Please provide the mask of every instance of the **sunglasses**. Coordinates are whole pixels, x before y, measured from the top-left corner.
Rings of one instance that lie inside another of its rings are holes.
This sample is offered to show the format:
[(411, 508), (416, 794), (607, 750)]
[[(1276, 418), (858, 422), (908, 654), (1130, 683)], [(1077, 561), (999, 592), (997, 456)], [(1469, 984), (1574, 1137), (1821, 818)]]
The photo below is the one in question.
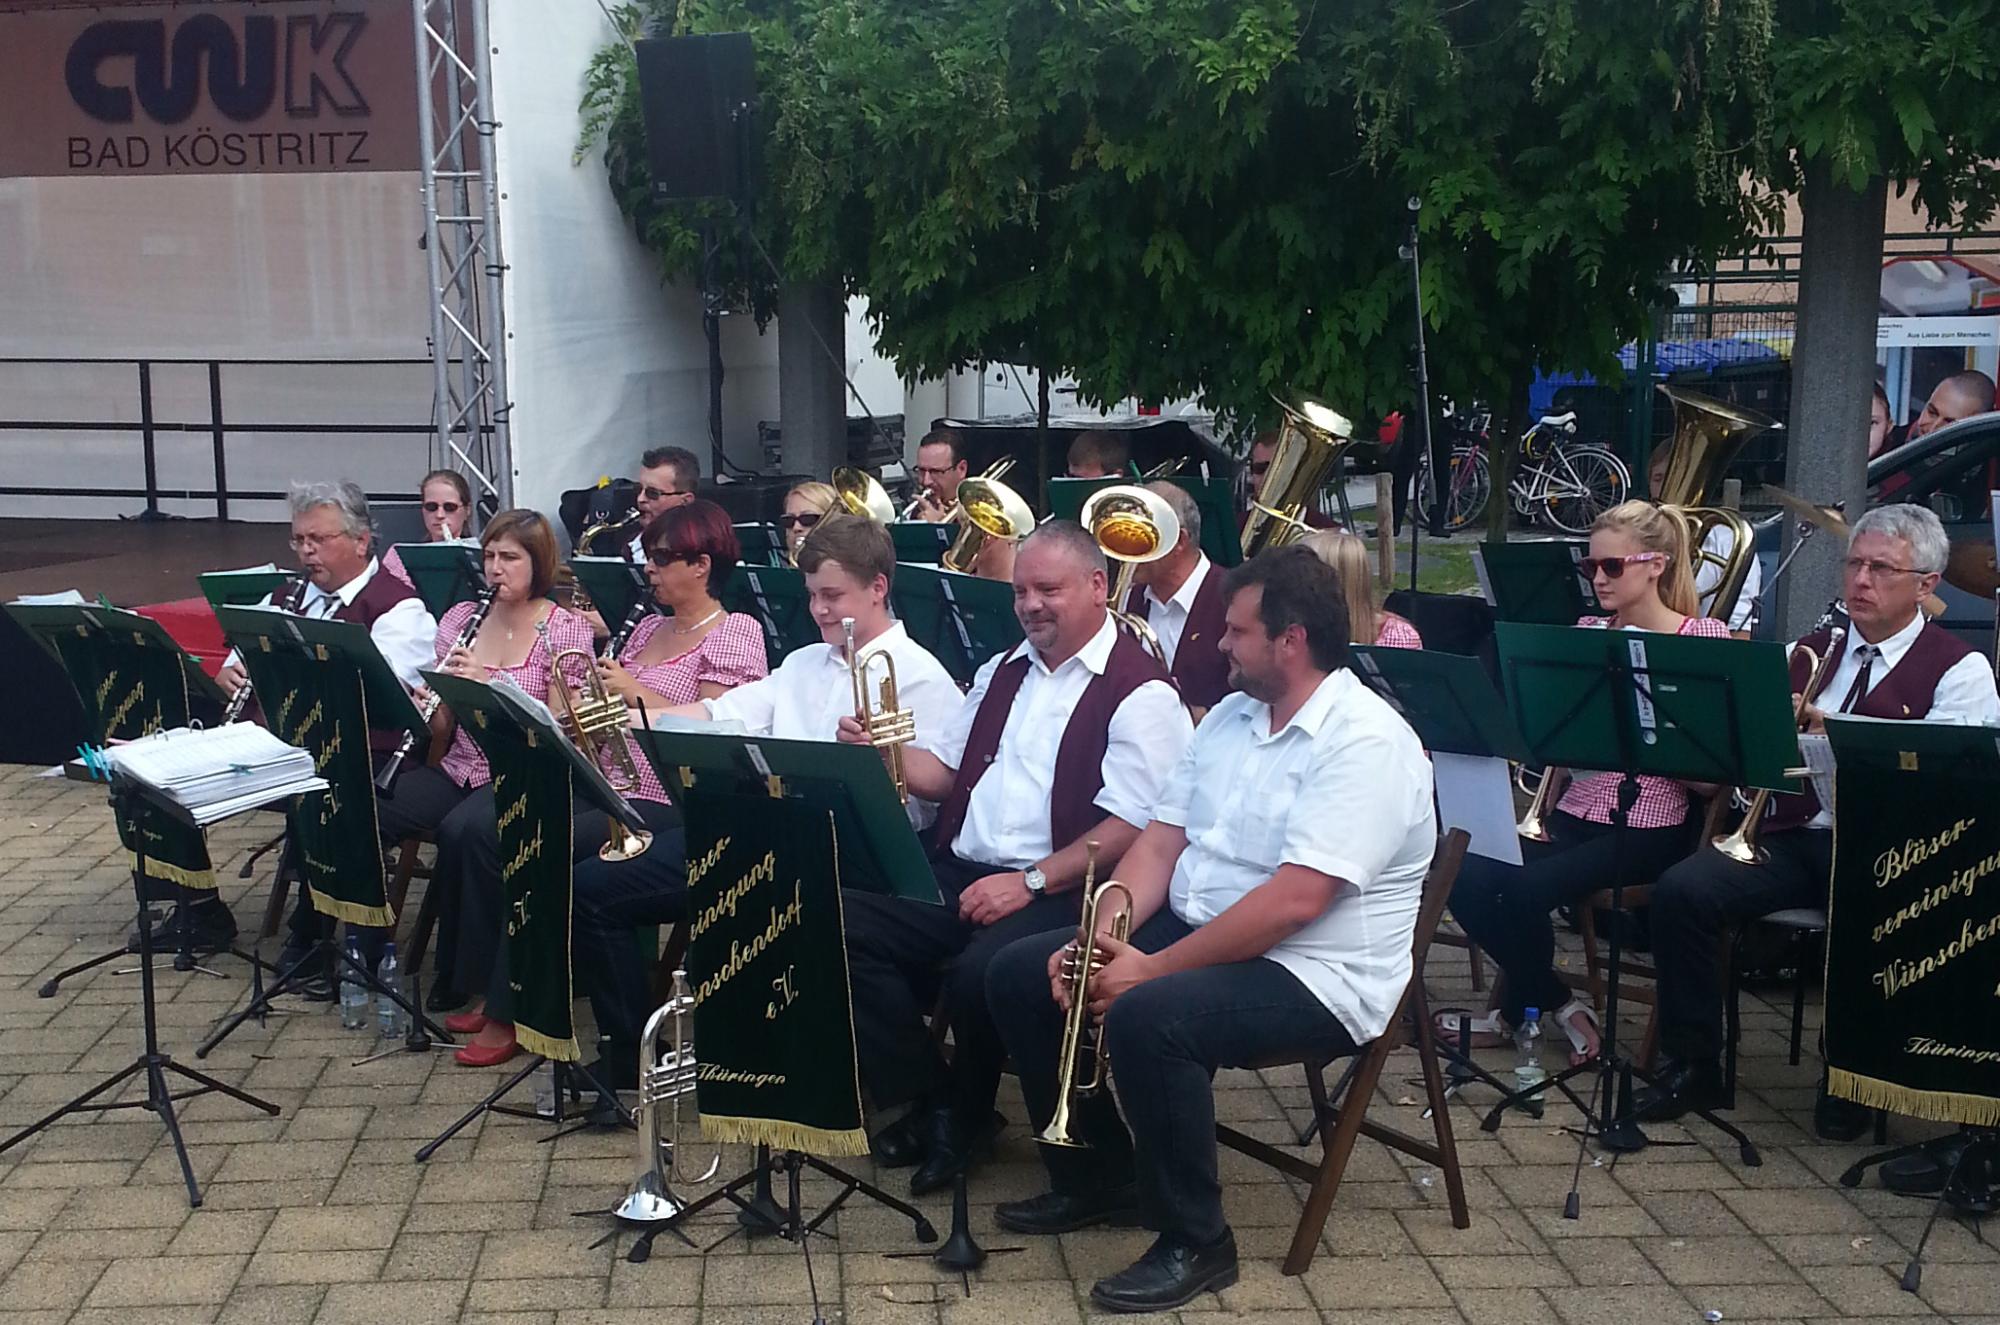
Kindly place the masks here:
[(812, 529), (823, 519), (823, 515), (819, 513), (804, 513), (802, 514), (785, 514), (780, 516), (778, 522), (781, 527)]
[(641, 489), (642, 496), (649, 500), (661, 500), (672, 497), (692, 494), (682, 490), (665, 490), (656, 488), (645, 484)]
[(1600, 571), (1609, 581), (1621, 578), (1628, 563), (1640, 563), (1664, 560), (1664, 554), (1657, 552), (1643, 552), (1624, 556), (1599, 558), (1583, 557), (1577, 564), (1585, 577), (1594, 579)]
[(439, 513), (454, 514), (462, 509), (462, 504), (457, 502), (424, 501), (421, 508), (427, 513)]
[(655, 547), (647, 553), (648, 560), (653, 566), (663, 568), (681, 562), (690, 563), (702, 554)]

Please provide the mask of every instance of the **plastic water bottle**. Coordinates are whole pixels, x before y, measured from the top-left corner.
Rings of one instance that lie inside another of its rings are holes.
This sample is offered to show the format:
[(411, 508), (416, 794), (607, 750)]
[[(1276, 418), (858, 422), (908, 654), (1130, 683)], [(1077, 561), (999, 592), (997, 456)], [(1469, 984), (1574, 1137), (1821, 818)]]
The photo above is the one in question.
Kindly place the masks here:
[(1547, 1075), (1542, 1065), (1539, 1053), (1539, 1043), (1542, 1033), (1539, 1008), (1529, 1007), (1524, 1010), (1523, 1020), (1515, 1032), (1518, 1055), (1514, 1071), (1517, 1091), (1525, 1091), (1546, 1080)]
[[(407, 1017), (401, 1005), (387, 993), (378, 991), (375, 995), (375, 1000), (379, 1034), (386, 1040), (403, 1039), (407, 1030)], [(399, 995), (405, 995), (394, 941), (387, 941), (376, 974), (382, 989), (395, 991)]]
[(370, 997), (369, 990), (357, 974), (361, 966), (357, 937), (351, 934), (347, 938), (346, 952), (353, 965), (343, 964), (340, 975), (340, 999), (342, 1027), (347, 1030), (358, 1031), (367, 1029)]
[(535, 1112), (539, 1117), (552, 1118), (556, 1116), (557, 1110), (556, 1087), (553, 1062), (545, 1061), (536, 1070), (533, 1077)]

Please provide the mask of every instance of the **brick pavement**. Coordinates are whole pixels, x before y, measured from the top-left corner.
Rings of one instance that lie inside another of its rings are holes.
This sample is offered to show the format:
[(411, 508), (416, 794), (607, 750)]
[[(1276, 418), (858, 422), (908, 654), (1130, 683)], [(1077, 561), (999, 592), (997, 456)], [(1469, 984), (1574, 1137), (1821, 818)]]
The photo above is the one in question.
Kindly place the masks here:
[[(601, 1226), (573, 1215), (619, 1197), (636, 1167), (631, 1135), (581, 1134), (543, 1145), (544, 1124), (489, 1117), (420, 1167), (410, 1153), (492, 1086), (494, 1072), (459, 1069), (439, 1053), (351, 1067), (366, 1041), (343, 1032), (331, 1005), (300, 1005), (265, 1029), (245, 1028), (204, 1065), (283, 1106), (275, 1120), (214, 1096), (189, 1103), (182, 1114), (207, 1203), (190, 1212), (163, 1128), (133, 1110), (60, 1126), (0, 1157), (0, 1323), (495, 1321), (529, 1325), (725, 1325), (810, 1319), (807, 1267), (794, 1246), (734, 1239), (701, 1257), (664, 1241), (643, 1266), (591, 1245)], [(1686, 1325), (1715, 1310), (1727, 1321), (2000, 1321), (2000, 1254), (1994, 1229), (1942, 1224), (1918, 1296), (1895, 1284), (1927, 1207), (1877, 1190), (1842, 1191), (1830, 1179), (1867, 1148), (1819, 1144), (1806, 1128), (1815, 1068), (1785, 1064), (1786, 1012), (1746, 996), (1741, 1121), (1764, 1149), (1763, 1168), (1742, 1169), (1726, 1142), (1670, 1126), (1657, 1137), (1694, 1141), (1583, 1172), (1583, 1219), (1559, 1218), (1574, 1153), (1561, 1107), (1482, 1135), (1470, 1105), (1454, 1111), (1474, 1227), (1452, 1230), (1435, 1173), (1362, 1141), (1311, 1272), (1287, 1279), (1276, 1268), (1301, 1202), (1300, 1187), (1226, 1153), (1227, 1207), (1246, 1258), (1240, 1285), (1178, 1313), (1183, 1324), (1345, 1322), (1370, 1325)], [(34, 990), (53, 970), (115, 942), (130, 920), (129, 885), (98, 793), (0, 767), (0, 1129), (13, 1130), (130, 1060), (140, 1038), (135, 979), (101, 969), (43, 1001)], [(816, 1241), (811, 1267), (830, 1318), (861, 1325), (945, 1325), (1086, 1319), (1088, 1285), (1144, 1247), (1140, 1232), (1092, 1230), (994, 1258), (969, 1299), (923, 1262), (881, 1256), (911, 1247), (905, 1223), (858, 1204), (835, 1216), (838, 1241)], [(1218, 1112), (1254, 1134), (1277, 1140), (1304, 1118), (1305, 1094), (1296, 1072), (1224, 1074)], [(187, 1059), (201, 1030), (244, 991), (239, 970), (226, 979), (161, 972), (161, 1029), (168, 1048)], [(1019, 1244), (992, 1228), (991, 1204), (1038, 1188), (1033, 1147), (1016, 1125), (973, 1187), (975, 1233), (990, 1246)], [(234, 867), (276, 822), (262, 817), (218, 829), (213, 846), (227, 894), (247, 923), (261, 914), (269, 872), (239, 883)], [(1408, 1058), (1391, 1067), (1376, 1108), (1418, 1127)], [(1463, 954), (1439, 949), (1431, 981), (1439, 1005), (1469, 999)], [(1001, 1108), (1023, 1117), (1010, 1081)], [(942, 1228), (946, 1201), (922, 1203)]]

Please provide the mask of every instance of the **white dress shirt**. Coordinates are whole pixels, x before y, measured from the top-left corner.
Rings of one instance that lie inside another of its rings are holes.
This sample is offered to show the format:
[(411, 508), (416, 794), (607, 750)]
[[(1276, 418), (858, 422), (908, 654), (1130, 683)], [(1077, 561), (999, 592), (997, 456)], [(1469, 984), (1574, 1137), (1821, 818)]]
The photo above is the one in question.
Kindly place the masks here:
[(1342, 892), (1326, 912), (1264, 954), (1294, 974), (1361, 1044), (1383, 1033), (1410, 977), (1413, 930), (1436, 840), (1431, 767), (1414, 732), (1389, 706), (1344, 668), (1329, 675), (1283, 728), (1271, 733), (1271, 707), (1238, 691), (1224, 698), (1206, 716), (1167, 784), (1156, 818), (1185, 829), (1188, 841), (1171, 878), (1168, 902), (1176, 916), (1194, 927), (1209, 922), (1290, 863), (1339, 879)]
[(1170, 670), (1176, 661), (1178, 646), (1184, 632), (1196, 596), (1212, 568), (1210, 561), (1202, 554), (1186, 579), (1170, 598), (1163, 601), (1156, 596), (1152, 586), (1147, 586), (1144, 592), (1147, 622), (1157, 636)]
[[(740, 722), (749, 733), (781, 739), (835, 741), (839, 722), (855, 712), (851, 670), (840, 649), (822, 642), (791, 651), (770, 675), (735, 687), (704, 703), (712, 720)], [(965, 700), (955, 681), (932, 654), (910, 638), (901, 622), (895, 622), (859, 650), (864, 662), (875, 653), (885, 652), (897, 668), (897, 704), (914, 712), (916, 723), (915, 746), (933, 752), (962, 709)], [(935, 805), (913, 797), (909, 803), (912, 821), (921, 829), (935, 817)]]
[[(420, 598), (414, 596), (401, 600), (377, 618), (369, 627), (370, 638), (392, 671), (406, 689), (415, 690), (423, 683), (418, 669), (434, 667), (437, 623)], [(330, 619), (341, 607), (350, 605), (381, 570), (379, 561), (373, 557), (360, 575), (329, 593), (308, 581), (295, 614), (316, 619)], [(238, 665), (239, 654), (233, 649), (225, 660), (225, 666)], [(271, 605), (273, 596), (266, 596), (262, 605)]]
[[(1749, 632), (1755, 625), (1754, 601), (1761, 587), (1761, 563), (1753, 556), (1742, 588), (1733, 607), (1727, 625), (1732, 632)], [(1713, 599), (1722, 579), (1723, 569), (1721, 565), (1705, 560), (1698, 564), (1695, 580), (1701, 615), (1709, 615)], [(1734, 537), (1728, 526), (1718, 525), (1710, 530), (1703, 543), (1703, 551), (1725, 559), (1730, 555), (1735, 545)]]
[[(1979, 653), (1973, 651), (1945, 671), (1934, 688), (1932, 704), (1922, 721), (1951, 725), (2000, 725), (2000, 697), (1990, 665)], [(1855, 631), (1851, 631), (1840, 662), (1820, 690), (1815, 705), (1825, 712), (1840, 712), (1861, 668), (1860, 650), (1868, 643)], [(1904, 628), (1872, 647), (1880, 652), (1869, 672), (1869, 692), (1876, 688), (1903, 658), (1925, 626), (1925, 619), (1920, 610)], [(1810, 828), (1830, 828), (1833, 822), (1831, 813), (1823, 810), (1806, 824)]]
[[(977, 674), (963, 708), (933, 753), (952, 770), (960, 768), (978, 709), (999, 665), (1026, 651), (1031, 663), (1014, 700), (993, 761), (973, 788), (964, 823), (950, 847), (963, 860), (1022, 870), (1069, 844), (1051, 842), (1050, 805), (1057, 755), (1068, 722), (1089, 683), (1104, 672), (1119, 626), (1107, 613), (1104, 623), (1079, 652), (1051, 671), (1026, 641), (988, 661)], [(1102, 766), (1103, 786), (1093, 803), (1104, 812), (1141, 827), (1151, 820), (1164, 778), (1179, 759), (1194, 731), (1177, 691), (1165, 680), (1149, 680), (1132, 691), (1113, 712)]]

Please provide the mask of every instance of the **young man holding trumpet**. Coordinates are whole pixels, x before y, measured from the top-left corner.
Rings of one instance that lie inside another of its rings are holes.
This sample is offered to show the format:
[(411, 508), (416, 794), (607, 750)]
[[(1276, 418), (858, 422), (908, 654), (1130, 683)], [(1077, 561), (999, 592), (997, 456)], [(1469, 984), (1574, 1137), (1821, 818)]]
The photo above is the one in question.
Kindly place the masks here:
[[(1100, 1223), (1143, 1223), (1160, 1235), (1138, 1263), (1094, 1285), (1092, 1303), (1108, 1311), (1165, 1311), (1237, 1281), (1237, 1258), (1218, 1183), (1212, 1077), (1218, 1067), (1249, 1065), (1277, 1054), (1345, 1056), (1384, 1031), (1411, 973), (1411, 936), (1436, 838), (1430, 766), (1413, 731), (1349, 671), (1347, 615), (1337, 575), (1303, 547), (1268, 551), (1230, 573), (1223, 645), (1235, 690), (1209, 713), (1169, 778), (1152, 820), (1117, 865), (1116, 879), (1131, 895), (1129, 942), (1112, 938), (1116, 890), (1098, 908), (1095, 946), (1103, 963), (1082, 986), (1126, 1121), (1104, 1091), (1073, 1101), (1070, 1146), (1044, 1145), (1052, 1191), (998, 1207), (998, 1223), (1019, 1233), (1056, 1234)], [(1023, 937), (990, 963), (986, 994), (1037, 1129), (1046, 1128), (1056, 1109), (1065, 1014), (1074, 993), (1074, 930)]]

